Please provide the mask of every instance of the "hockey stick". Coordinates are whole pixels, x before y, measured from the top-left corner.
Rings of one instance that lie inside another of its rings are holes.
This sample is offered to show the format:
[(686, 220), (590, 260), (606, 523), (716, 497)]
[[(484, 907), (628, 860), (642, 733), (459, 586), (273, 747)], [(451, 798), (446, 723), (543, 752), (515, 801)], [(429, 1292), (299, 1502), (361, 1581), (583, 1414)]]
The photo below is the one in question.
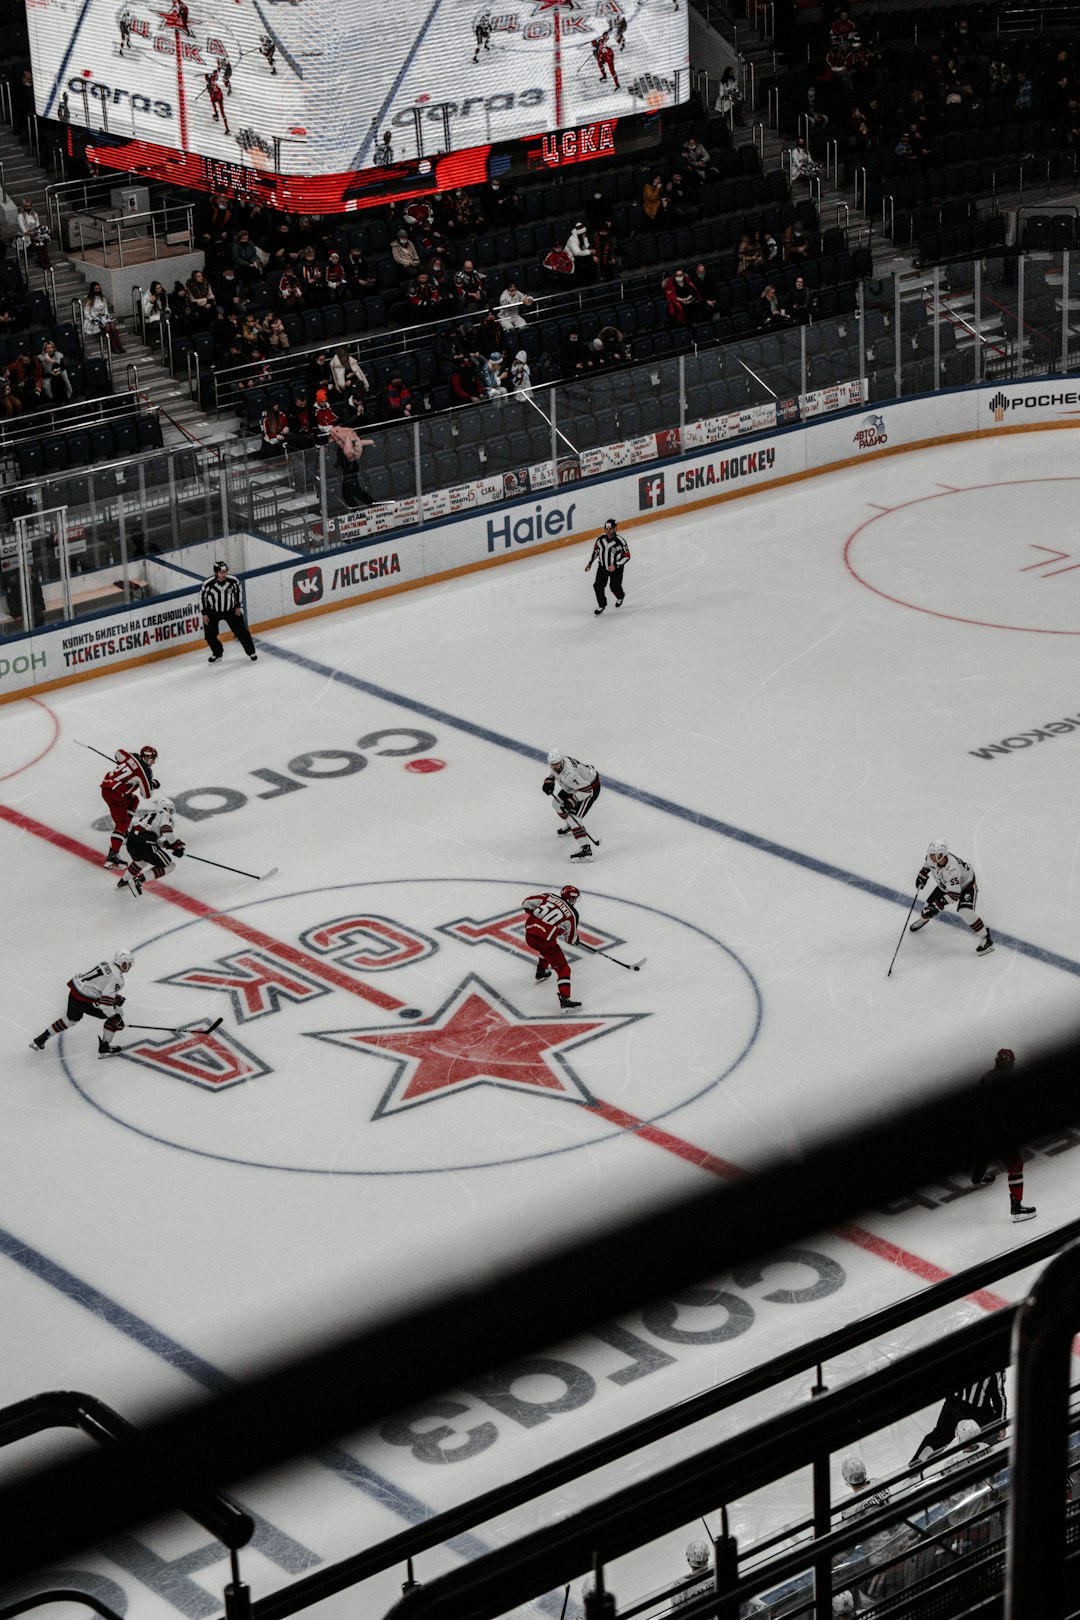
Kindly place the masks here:
[(919, 897), (919, 892), (917, 891), (913, 899), (902, 930), (887, 973), (887, 977), (891, 976), (892, 969), (894, 965), (901, 945), (908, 929), (908, 923)]
[(562, 807), (566, 813), (567, 817), (584, 835), (586, 840), (600, 847), (601, 840), (590, 833), (587, 828), (567, 806), (563, 803)]
[(263, 874), (256, 874), (205, 858), (190, 854), (185, 852), (185, 858), (207, 864), (259, 881), (263, 881), (277, 874), (279, 868), (275, 866)]
[(601, 956), (628, 970), (639, 971), (647, 961), (647, 957), (635, 963), (627, 963), (598, 948), (590, 947), (579, 939), (576, 943), (577, 947), (595, 955)]
[(222, 1017), (218, 1017), (204, 1029), (192, 1027), (201, 1024), (206, 1020), (201, 1019), (192, 1021), (192, 1023), (177, 1027), (148, 1025), (125, 1023), (125, 1029), (154, 1030), (174, 1034), (210, 1034), (219, 1027), (223, 1021)]
[(110, 755), (97, 748), (93, 745), (88, 744), (77, 739), (71, 739), (78, 745), (98, 754), (115, 765), (117, 762), (115, 755)]

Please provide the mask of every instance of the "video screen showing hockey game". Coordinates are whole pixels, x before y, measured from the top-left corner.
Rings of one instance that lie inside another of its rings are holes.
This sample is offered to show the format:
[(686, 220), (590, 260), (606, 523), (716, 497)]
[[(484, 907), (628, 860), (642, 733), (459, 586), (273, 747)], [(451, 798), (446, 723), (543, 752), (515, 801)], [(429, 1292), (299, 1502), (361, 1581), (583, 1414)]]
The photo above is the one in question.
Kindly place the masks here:
[(689, 95), (687, 0), (519, 0), (507, 7), (485, 7), (474, 0), (173, 0), (27, 0), (37, 112), (101, 133), (109, 149), (128, 141), (285, 176), (341, 176), (370, 168), (386, 169), (567, 128), (659, 110)]

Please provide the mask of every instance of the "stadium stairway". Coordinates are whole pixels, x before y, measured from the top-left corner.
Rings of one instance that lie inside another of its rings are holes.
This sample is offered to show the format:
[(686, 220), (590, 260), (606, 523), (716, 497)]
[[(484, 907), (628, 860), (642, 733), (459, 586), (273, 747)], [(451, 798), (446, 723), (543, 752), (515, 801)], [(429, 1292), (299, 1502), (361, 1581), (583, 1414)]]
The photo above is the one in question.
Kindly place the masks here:
[[(196, 401), (191, 400), (184, 382), (173, 378), (134, 327), (129, 310), (115, 310), (125, 353), (111, 356), (115, 387), (138, 389), (160, 410), (165, 443), (179, 445), (192, 442), (212, 443), (227, 436), (228, 425), (209, 419)], [(0, 157), (11, 220), (22, 196), (31, 196), (43, 213), (45, 189), (55, 178), (42, 169), (10, 128), (0, 128)], [(54, 317), (57, 322), (73, 321), (72, 302), (84, 298), (89, 285), (58, 241), (52, 240), (49, 247), (53, 276), (48, 279), (31, 253), (28, 257), (27, 273), (30, 287), (44, 288), (55, 301)], [(65, 224), (72, 211), (61, 203), (61, 216)]]

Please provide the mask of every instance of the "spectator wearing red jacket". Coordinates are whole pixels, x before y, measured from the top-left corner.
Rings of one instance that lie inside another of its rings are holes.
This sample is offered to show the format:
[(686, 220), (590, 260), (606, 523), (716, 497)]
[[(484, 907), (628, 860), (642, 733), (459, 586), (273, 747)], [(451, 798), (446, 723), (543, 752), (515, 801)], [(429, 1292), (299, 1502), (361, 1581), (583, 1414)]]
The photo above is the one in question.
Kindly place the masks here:
[(697, 286), (681, 267), (663, 282), (663, 290), (672, 319), (680, 324), (692, 324), (695, 311), (701, 311), (704, 306)]
[(395, 375), (388, 383), (386, 393), (388, 412), (390, 416), (401, 418), (412, 416), (412, 406), (411, 393), (400, 375)]

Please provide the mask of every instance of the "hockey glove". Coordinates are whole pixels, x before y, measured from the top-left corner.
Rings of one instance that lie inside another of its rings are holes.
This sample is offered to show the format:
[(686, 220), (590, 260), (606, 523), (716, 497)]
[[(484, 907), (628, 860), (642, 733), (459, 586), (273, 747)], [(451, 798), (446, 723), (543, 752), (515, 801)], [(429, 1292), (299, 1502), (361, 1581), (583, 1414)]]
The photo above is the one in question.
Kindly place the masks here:
[(564, 790), (559, 792), (558, 797), (559, 801), (566, 810), (573, 811), (574, 801), (573, 795)]
[(538, 909), (538, 903), (534, 901), (530, 901), (523, 903), (523, 909), (530, 914), (535, 913)]
[(104, 1021), (103, 1029), (111, 1033), (115, 1033), (125, 1029), (124, 1021), (121, 1015), (118, 1013), (111, 1016)]
[(929, 873), (929, 869), (925, 867), (919, 871), (915, 881), (915, 886), (917, 890), (921, 890), (925, 885), (928, 879)]
[(543, 781), (542, 791), (549, 796), (554, 794), (554, 777), (548, 777)]
[(183, 840), (175, 840), (169, 847), (172, 853), (176, 857), (183, 857), (186, 850), (186, 846)]
[(123, 1005), (126, 999), (124, 995), (118, 993), (113, 999), (114, 1006), (118, 1009)]
[(159, 780), (155, 778), (151, 778), (152, 786), (155, 790), (159, 789), (161, 785)]

